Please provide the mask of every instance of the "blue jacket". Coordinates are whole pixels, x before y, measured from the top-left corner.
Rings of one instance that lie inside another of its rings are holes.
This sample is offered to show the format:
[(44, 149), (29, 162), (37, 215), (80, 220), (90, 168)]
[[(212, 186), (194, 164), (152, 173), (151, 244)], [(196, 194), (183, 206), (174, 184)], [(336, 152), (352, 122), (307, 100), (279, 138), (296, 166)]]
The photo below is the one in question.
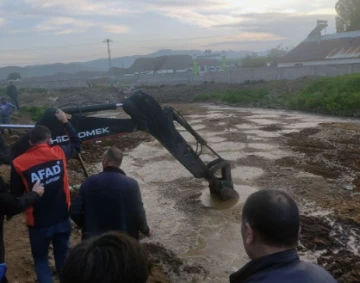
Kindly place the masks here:
[(6, 103), (4, 104), (0, 103), (0, 112), (1, 116), (9, 116), (11, 115), (13, 111), (17, 110), (17, 107), (10, 103)]
[(149, 231), (140, 191), (137, 181), (125, 175), (123, 171), (115, 167), (106, 167), (103, 172), (88, 178), (81, 186), (77, 196), (73, 199), (70, 210), (70, 215), (72, 219), (78, 226), (82, 228), (82, 238), (84, 239), (114, 230), (124, 232), (138, 240), (140, 232), (147, 235)]
[(286, 283), (336, 283), (335, 279), (326, 271), (319, 266), (312, 264), (300, 261), (297, 251), (294, 249), (270, 255), (251, 261), (240, 270), (230, 276), (230, 283)]

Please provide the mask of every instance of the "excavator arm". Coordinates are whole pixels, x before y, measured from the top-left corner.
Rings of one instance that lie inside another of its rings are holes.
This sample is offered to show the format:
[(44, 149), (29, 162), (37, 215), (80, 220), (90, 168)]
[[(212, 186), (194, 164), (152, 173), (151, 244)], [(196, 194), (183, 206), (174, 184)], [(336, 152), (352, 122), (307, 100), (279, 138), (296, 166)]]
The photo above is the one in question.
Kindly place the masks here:
[[(210, 147), (207, 143), (176, 110), (170, 107), (166, 107), (162, 108), (154, 98), (147, 94), (141, 91), (137, 91), (128, 98), (124, 100), (123, 104), (114, 104), (94, 105), (82, 107), (67, 108), (63, 109), (65, 113), (69, 114), (69, 120), (77, 131), (82, 141), (85, 142), (93, 140), (98, 140), (115, 135), (123, 135), (138, 131), (146, 131), (159, 141), (195, 178), (203, 178), (207, 180), (209, 184), (210, 192), (224, 200), (239, 197), (233, 187), (231, 175), (230, 163), (224, 159)], [(36, 124), (47, 126), (52, 132), (52, 144), (63, 144), (68, 142), (68, 138), (64, 128), (54, 115), (56, 109), (48, 109), (44, 115)], [(196, 151), (192, 148), (176, 128), (174, 122), (176, 122), (191, 134), (195, 139), (199, 148), (207, 147), (213, 154), (216, 158), (212, 162), (206, 163), (201, 159), (202, 150)], [(119, 119), (92, 117), (81, 115), (87, 112), (94, 112), (115, 109), (121, 106), (125, 112), (132, 118), (130, 119)], [(20, 139), (10, 146), (11, 157), (15, 158), (23, 153), (30, 147), (28, 134), (24, 134)], [(18, 125), (18, 127), (25, 127), (25, 125)], [(35, 126), (27, 125), (30, 128)], [(5, 125), (0, 125), (0, 127), (5, 127)]]

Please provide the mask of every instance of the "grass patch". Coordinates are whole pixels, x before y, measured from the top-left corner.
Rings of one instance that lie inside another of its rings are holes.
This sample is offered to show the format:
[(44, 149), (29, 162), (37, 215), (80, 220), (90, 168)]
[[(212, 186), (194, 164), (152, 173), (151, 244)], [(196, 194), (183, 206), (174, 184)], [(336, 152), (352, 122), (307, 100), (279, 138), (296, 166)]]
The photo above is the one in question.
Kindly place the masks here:
[(324, 78), (316, 80), (310, 83), (301, 90), (296, 93), (277, 93), (275, 88), (270, 90), (266, 88), (259, 89), (248, 86), (244, 86), (235, 90), (227, 90), (220, 93), (200, 94), (194, 97), (193, 101), (198, 102), (206, 102), (210, 101), (243, 106), (266, 107), (270, 107), (304, 111), (332, 115), (360, 117), (360, 74), (353, 74), (344, 76), (332, 78)]
[(32, 120), (36, 122), (37, 121), (43, 116), (47, 108), (42, 106), (21, 106), (19, 110), (20, 113), (29, 113)]
[(288, 104), (289, 108), (294, 109), (307, 111), (326, 114), (348, 116), (360, 116), (360, 74), (353, 74), (334, 78), (325, 78), (315, 81), (306, 87), (298, 94), (288, 100)]

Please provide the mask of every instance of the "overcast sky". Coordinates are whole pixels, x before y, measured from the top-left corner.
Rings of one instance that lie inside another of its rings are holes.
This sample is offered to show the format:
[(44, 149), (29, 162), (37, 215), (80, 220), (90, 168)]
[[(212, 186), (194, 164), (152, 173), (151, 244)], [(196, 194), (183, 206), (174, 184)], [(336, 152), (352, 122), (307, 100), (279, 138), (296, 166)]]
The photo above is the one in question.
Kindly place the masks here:
[(317, 19), (329, 20), (328, 34), (334, 32), (336, 0), (314, 0), (310, 1), (298, 0), (174, 0), (0, 0), (0, 66), (38, 64), (60, 62), (83, 61), (107, 57), (106, 46), (102, 43), (105, 38), (113, 39), (112, 52), (113, 57), (138, 54), (147, 54), (162, 49), (196, 49), (264, 51), (280, 43), (289, 46), (294, 46), (304, 39), (315, 25)]

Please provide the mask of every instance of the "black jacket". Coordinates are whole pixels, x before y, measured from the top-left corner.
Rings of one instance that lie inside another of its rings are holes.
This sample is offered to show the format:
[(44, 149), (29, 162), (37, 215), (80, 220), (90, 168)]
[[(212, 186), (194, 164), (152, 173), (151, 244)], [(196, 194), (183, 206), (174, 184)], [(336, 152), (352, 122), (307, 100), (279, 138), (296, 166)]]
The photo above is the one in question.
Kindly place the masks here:
[(230, 283), (280, 283), (284, 282), (289, 283), (336, 283), (335, 279), (326, 271), (319, 266), (312, 264), (300, 261), (296, 250), (294, 249), (270, 255), (251, 261), (240, 270), (230, 276)]
[(131, 178), (126, 176), (124, 172), (118, 168), (112, 167), (106, 167), (103, 172), (88, 178), (81, 186), (77, 196), (73, 199), (70, 210), (70, 215), (72, 219), (82, 230), (83, 239), (99, 235), (105, 232), (114, 230), (124, 232), (138, 240), (140, 232), (144, 234), (149, 234), (149, 228), (147, 224), (145, 212), (139, 187), (137, 181)]
[(3, 181), (0, 176), (0, 263), (4, 263), (5, 259), (4, 241), (3, 236), (3, 221), (5, 216), (12, 216), (20, 213), (37, 202), (41, 197), (35, 192), (31, 192), (26, 194), (20, 198), (14, 198), (7, 190)]
[(7, 95), (11, 98), (17, 98), (18, 96), (18, 94), (17, 89), (15, 85), (9, 85), (6, 90)]

